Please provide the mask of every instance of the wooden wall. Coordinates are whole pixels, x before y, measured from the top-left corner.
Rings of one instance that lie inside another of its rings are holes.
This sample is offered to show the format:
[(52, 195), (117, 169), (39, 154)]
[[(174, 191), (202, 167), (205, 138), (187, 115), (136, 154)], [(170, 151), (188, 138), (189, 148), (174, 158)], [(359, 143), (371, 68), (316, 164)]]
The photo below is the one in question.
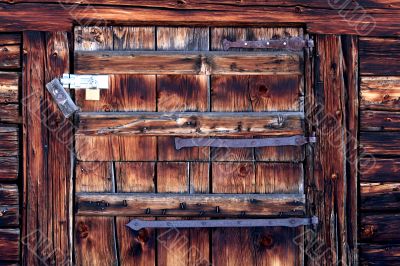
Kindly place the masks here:
[(359, 223), (360, 260), (362, 264), (396, 265), (400, 264), (400, 235), (398, 231), (400, 227), (400, 89), (400, 38), (360, 38), (359, 46), (360, 56), (360, 74), (361, 78), (360, 91), (361, 95), (360, 104), (360, 140), (359, 147), (360, 169), (359, 180), (360, 184)]
[(19, 182), (20, 140), (20, 104), (19, 106), (21, 66), (20, 62), (21, 52), (21, 34), (0, 34), (0, 265), (6, 264), (7, 265), (19, 261), (20, 254), (19, 249), (20, 231), (19, 227), (20, 223), (19, 216), (19, 190), (17, 182)]

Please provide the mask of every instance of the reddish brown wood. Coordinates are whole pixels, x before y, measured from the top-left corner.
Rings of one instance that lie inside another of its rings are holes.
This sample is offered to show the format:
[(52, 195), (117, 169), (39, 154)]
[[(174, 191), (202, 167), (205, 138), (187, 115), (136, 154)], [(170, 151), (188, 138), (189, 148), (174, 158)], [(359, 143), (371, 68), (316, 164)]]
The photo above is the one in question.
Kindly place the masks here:
[(400, 263), (400, 245), (396, 244), (360, 244), (360, 261), (361, 265), (396, 265)]
[(398, 133), (394, 132), (362, 132), (360, 135), (360, 151), (362, 157), (366, 157), (384, 155), (389, 155), (396, 156), (400, 155), (400, 137)]
[(400, 195), (400, 183), (360, 183), (360, 209), (363, 211), (379, 211), (390, 210), (397, 211), (400, 207), (400, 201), (398, 200)]
[(398, 225), (400, 221), (400, 215), (396, 214), (374, 214), (370, 215), (362, 215), (360, 221), (360, 240), (364, 242), (377, 243), (384, 243), (386, 242), (395, 243), (400, 241), (400, 238), (398, 233)]
[(19, 197), (18, 188), (16, 184), (0, 184), (0, 205), (18, 205), (19, 203)]
[(0, 157), (0, 180), (2, 181), (6, 181), (15, 180), (18, 178), (19, 168), (19, 158), (17, 157)]
[(364, 110), (366, 111), (361, 111), (360, 121), (361, 125), (361, 131), (400, 131), (400, 112), (378, 111), (370, 111)]
[(19, 217), (20, 219), (19, 212), (19, 205), (1, 205), (0, 208), (0, 214), (1, 212), (0, 219), (0, 227), (15, 227), (19, 226)]
[(20, 74), (15, 72), (0, 72), (0, 102), (1, 104), (6, 103), (17, 103), (19, 98), (19, 86)]
[(400, 162), (397, 158), (393, 159), (386, 159), (376, 158), (367, 156), (360, 160), (360, 182), (398, 182), (400, 179)]
[(0, 122), (3, 123), (20, 123), (19, 109), (19, 105), (17, 104), (0, 104)]
[(0, 260), (11, 261), (18, 261), (19, 259), (19, 252), (20, 230), (18, 229), (0, 229), (0, 248), (2, 251), (0, 254)]
[(20, 56), (21, 58), (20, 51), (20, 45), (18, 44), (2, 45), (0, 42), (0, 69), (15, 69), (20, 67)]
[(376, 110), (400, 111), (400, 78), (391, 76), (392, 77), (386, 77), (382, 76), (378, 77), (370, 77), (366, 76), (361, 78), (361, 103), (360, 107), (363, 109)]

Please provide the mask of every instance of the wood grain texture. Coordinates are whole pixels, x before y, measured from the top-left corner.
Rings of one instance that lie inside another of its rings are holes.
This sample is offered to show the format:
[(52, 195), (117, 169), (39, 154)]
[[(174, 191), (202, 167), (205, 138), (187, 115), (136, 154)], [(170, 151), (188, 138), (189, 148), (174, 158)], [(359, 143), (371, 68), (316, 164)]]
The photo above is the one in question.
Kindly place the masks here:
[(16, 184), (0, 184), (0, 205), (18, 205), (19, 203), (19, 197), (18, 188)]
[(11, 261), (18, 261), (19, 259), (19, 255), (20, 247), (19, 243), (20, 239), (20, 230), (18, 229), (0, 229), (0, 248), (2, 251), (0, 254), (0, 260)]
[(367, 215), (362, 215), (360, 219), (360, 239), (362, 242), (377, 243), (389, 243), (394, 244), (400, 242), (400, 238), (398, 233), (398, 225), (400, 221), (400, 215), (396, 214), (369, 214)]
[(397, 211), (400, 207), (400, 203), (399, 199), (400, 195), (400, 183), (360, 183), (360, 209), (363, 211), (379, 211), (390, 210)]
[(0, 157), (0, 180), (2, 181), (6, 181), (17, 180), (19, 172), (19, 158), (17, 157)]
[(259, 135), (278, 136), (302, 134), (303, 130), (303, 114), (299, 112), (269, 112), (247, 113), (238, 112), (234, 113), (220, 112), (171, 112), (167, 113), (157, 112), (118, 112), (106, 113), (80, 113), (77, 135), (98, 135), (127, 136), (131, 135), (148, 136), (172, 136), (176, 135), (183, 136), (254, 136)]
[(21, 44), (21, 37), (22, 37), (20, 33), (4, 33), (0, 34), (0, 45), (14, 45)]
[(205, 27), (157, 27), (157, 50), (162, 51), (209, 51), (209, 28)]
[(152, 51), (150, 50), (155, 50), (155, 27), (128, 27), (124, 26), (124, 27), (112, 27), (113, 33), (113, 50), (140, 50), (142, 51), (147, 50)]
[(0, 127), (0, 156), (18, 156), (19, 154), (19, 143), (18, 132), (18, 128), (14, 126), (9, 126), (11, 127)]
[(16, 72), (0, 72), (0, 102), (1, 104), (6, 103), (17, 103), (19, 100), (19, 90), (20, 74)]
[(0, 227), (18, 227), (19, 225), (19, 221), (20, 217), (19, 212), (19, 205), (0, 205), (0, 214), (1, 212), (0, 219)]
[(375, 77), (371, 77), (365, 76), (361, 78), (361, 99), (360, 106), (362, 109), (375, 110), (400, 111), (400, 77), (393, 77), (395, 76), (387, 77), (381, 76)]
[(385, 159), (371, 158), (367, 157), (360, 160), (360, 182), (398, 182), (400, 179), (400, 162), (397, 158), (393, 159)]
[(8, 45), (4, 45), (0, 44), (0, 69), (18, 69), (20, 66), (21, 49), (19, 44), (15, 45), (14, 44)]
[(370, 111), (364, 110), (366, 111), (361, 111), (360, 120), (361, 131), (400, 131), (400, 112), (380, 111)]
[(3, 123), (20, 123), (19, 108), (19, 104), (0, 104), (0, 122)]
[(75, 54), (75, 63), (76, 71), (82, 74), (108, 74), (112, 73), (117, 74), (146, 74), (150, 75), (159, 74), (191, 74), (198, 75), (223, 74), (242, 75), (277, 74), (281, 75), (288, 74), (301, 74), (301, 60), (298, 54), (270, 53), (238, 53), (232, 52), (228, 53), (220, 52), (169, 52), (165, 51), (159, 52), (106, 51), (77, 51)]
[(360, 38), (360, 67), (360, 71), (361, 75), (389, 76), (394, 76), (400, 74), (399, 67), (399, 62), (400, 40), (396, 38), (374, 38), (370, 37), (368, 38)]
[(360, 244), (360, 265), (395, 265), (399, 264), (400, 260), (400, 245), (396, 244)]
[(111, 50), (113, 46), (113, 33), (111, 27), (95, 27), (76, 26), (74, 29), (74, 34), (75, 38), (74, 45), (74, 51), (90, 51), (107, 50)]
[(360, 135), (360, 150), (362, 154), (366, 155), (370, 155), (374, 156), (375, 155), (379, 156), (380, 155), (391, 155), (396, 156), (400, 155), (400, 137), (398, 133), (392, 132), (362, 132)]

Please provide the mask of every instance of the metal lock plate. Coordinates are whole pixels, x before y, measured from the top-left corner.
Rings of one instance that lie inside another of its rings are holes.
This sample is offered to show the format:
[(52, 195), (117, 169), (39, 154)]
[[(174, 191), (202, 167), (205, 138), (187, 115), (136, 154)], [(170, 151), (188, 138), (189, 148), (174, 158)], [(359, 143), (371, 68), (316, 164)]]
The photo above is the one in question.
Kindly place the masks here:
[(62, 78), (61, 77), (61, 82), (65, 88), (76, 89), (85, 89), (85, 100), (100, 100), (100, 90), (109, 88), (109, 75), (84, 75), (64, 74)]

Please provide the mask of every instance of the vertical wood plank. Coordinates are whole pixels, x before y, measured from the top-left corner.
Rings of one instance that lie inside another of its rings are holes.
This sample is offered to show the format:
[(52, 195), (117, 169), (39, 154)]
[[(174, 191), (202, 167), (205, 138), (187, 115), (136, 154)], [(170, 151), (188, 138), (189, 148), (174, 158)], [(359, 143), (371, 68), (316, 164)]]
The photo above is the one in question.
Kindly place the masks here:
[(209, 51), (209, 28), (207, 27), (157, 27), (157, 50), (164, 51)]
[(114, 50), (143, 50), (141, 51), (150, 50), (155, 50), (155, 27), (136, 27), (118, 26), (113, 28), (113, 34), (114, 42), (113, 46)]
[(75, 26), (74, 29), (74, 34), (75, 38), (74, 47), (75, 51), (87, 51), (108, 50), (112, 50), (113, 46), (113, 36), (112, 27), (95, 27), (79, 26)]

